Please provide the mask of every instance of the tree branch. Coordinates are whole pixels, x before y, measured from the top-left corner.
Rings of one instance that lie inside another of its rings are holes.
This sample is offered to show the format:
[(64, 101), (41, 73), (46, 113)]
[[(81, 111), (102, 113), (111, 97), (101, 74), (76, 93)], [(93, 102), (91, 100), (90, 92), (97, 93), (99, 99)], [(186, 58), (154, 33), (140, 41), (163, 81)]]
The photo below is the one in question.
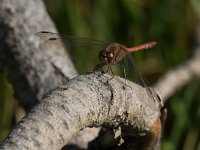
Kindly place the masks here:
[[(63, 81), (67, 81), (77, 74), (67, 54), (64, 54), (64, 48), (58, 49), (58, 53), (63, 53), (62, 58), (57, 55), (52, 56), (44, 48), (40, 47), (33, 37), (36, 32), (43, 30), (52, 31), (56, 32), (55, 28), (44, 8), (44, 4), (39, 0), (32, 1), (20, 0), (0, 0), (0, 50), (0, 61), (7, 67), (9, 78), (13, 85), (17, 98), (25, 108), (27, 110), (31, 109), (37, 102), (41, 100), (44, 94), (50, 89), (54, 88), (63, 83)], [(194, 75), (200, 75), (199, 64), (200, 50), (199, 45), (196, 46), (196, 52), (192, 58), (182, 65), (171, 71), (161, 78), (155, 86), (161, 93), (161, 97), (166, 100), (172, 94), (190, 81)], [(30, 122), (34, 123), (28, 116), (35, 116), (35, 114), (40, 114), (39, 111), (41, 110), (45, 111), (43, 107), (47, 105), (46, 102), (41, 102), (42, 106), (39, 105), (22, 121), (30, 123), (31, 127), (25, 126), (25, 127), (22, 133), (28, 133), (24, 138), (28, 140), (30, 134), (34, 140), (34, 137), (27, 129), (35, 128)], [(17, 139), (20, 134), (17, 131), (23, 128), (24, 123), (20, 123), (18, 126), (10, 135), (12, 137), (10, 141), (14, 142), (15, 140), (19, 142)], [(46, 97), (43, 101), (56, 101), (52, 99), (46, 100)], [(46, 132), (43, 129), (39, 129), (40, 133)], [(144, 95), (144, 93), (138, 93), (137, 96)], [(35, 127), (39, 126), (40, 121)], [(46, 133), (43, 135), (51, 136)], [(44, 116), (48, 114), (43, 114), (40, 116)], [(78, 132), (78, 128), (77, 130), (72, 133)], [(154, 117), (151, 121), (155, 121)], [(13, 133), (17, 133), (15, 137)], [(47, 139), (45, 143), (49, 143)], [(50, 115), (50, 118), (55, 117)], [(55, 137), (60, 136), (55, 134)], [(55, 105), (56, 108), (61, 109)], [(60, 139), (58, 137), (54, 140)], [(66, 138), (64, 142), (68, 141)], [(150, 124), (149, 127), (154, 125)], [(9, 141), (8, 137), (6, 141)], [(199, 37), (199, 32), (197, 32)], [(61, 132), (66, 132), (65, 130)], [(136, 93), (140, 91), (136, 91)]]
[(15, 94), (17, 98), (27, 111), (34, 106), (37, 102), (41, 100), (44, 94), (50, 89), (54, 88), (68, 80), (77, 75), (73, 65), (69, 57), (65, 52), (64, 47), (57, 48), (57, 53), (63, 54), (61, 58), (57, 55), (52, 56), (47, 50), (39, 46), (34, 37), (35, 33), (42, 30), (56, 31), (55, 27), (47, 13), (44, 5), (42, 1), (40, 0), (29, 1), (25, 0), (1, 0), (0, 3), (0, 61), (7, 69), (9, 78), (14, 88)]
[[(74, 135), (79, 131), (87, 127), (97, 127), (101, 126), (115, 128), (122, 126), (122, 137), (138, 137), (152, 139), (146, 143), (151, 143), (155, 140), (153, 136), (155, 128), (157, 129), (161, 128), (155, 126), (160, 115), (159, 101), (154, 101), (150, 99), (145, 89), (131, 82), (127, 81), (125, 86), (125, 80), (118, 77), (111, 78), (110, 76), (97, 72), (92, 74), (79, 76), (71, 80), (66, 84), (57, 88), (49, 93), (37, 106), (33, 108), (13, 130), (1, 145), (1, 149), (9, 150), (18, 149), (22, 150), (27, 149), (61, 149), (70, 139)], [(144, 149), (149, 148), (146, 144)]]

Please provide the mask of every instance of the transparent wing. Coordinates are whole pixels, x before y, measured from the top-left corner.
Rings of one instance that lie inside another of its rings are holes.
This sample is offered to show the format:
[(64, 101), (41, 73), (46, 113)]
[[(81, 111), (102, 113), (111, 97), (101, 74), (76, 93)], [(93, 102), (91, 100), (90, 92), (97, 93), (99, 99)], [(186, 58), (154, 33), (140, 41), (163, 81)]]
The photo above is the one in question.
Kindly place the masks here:
[(64, 45), (68, 47), (79, 47), (81, 46), (91, 48), (95, 47), (96, 48), (100, 47), (104, 47), (110, 44), (111, 43), (103, 41), (87, 38), (79, 37), (75, 37), (67, 35), (66, 35), (55, 33), (44, 31), (42, 31), (35, 34), (35, 35), (41, 42), (48, 43), (60, 44), (60, 42), (63, 42)]
[(140, 72), (134, 60), (133, 59), (131, 54), (129, 53), (128, 52), (124, 59), (124, 64), (126, 72), (127, 79), (129, 79), (135, 82), (140, 84), (141, 85), (145, 88), (147, 93), (152, 100), (154, 101), (158, 101), (160, 104), (162, 108), (162, 104), (163, 105), (161, 100), (159, 96), (156, 91), (152, 88), (147, 85), (149, 85), (147, 81), (144, 77)]
[[(72, 59), (77, 67), (81, 69), (83, 69), (79, 72), (84, 72), (92, 69), (94, 69), (90, 67), (94, 67), (98, 62), (98, 52), (105, 47), (110, 44), (109, 42), (105, 42), (103, 41), (86, 38), (69, 36), (70, 35), (66, 35), (55, 33), (44, 31), (43, 31), (35, 34), (36, 39), (38, 39), (38, 40), (43, 47), (47, 50), (47, 52), (52, 54), (53, 55), (58, 55), (62, 56), (64, 54), (58, 50), (65, 46), (66, 48), (72, 56)], [(87, 67), (88, 69), (83, 70), (85, 69), (82, 68)], [(89, 63), (89, 67), (88, 65)]]

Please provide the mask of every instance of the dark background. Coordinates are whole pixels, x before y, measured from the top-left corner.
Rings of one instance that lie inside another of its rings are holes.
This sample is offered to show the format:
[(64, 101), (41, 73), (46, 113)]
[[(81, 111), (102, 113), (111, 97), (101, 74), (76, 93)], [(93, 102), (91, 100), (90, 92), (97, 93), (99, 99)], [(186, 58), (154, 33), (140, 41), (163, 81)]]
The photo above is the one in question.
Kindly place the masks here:
[[(134, 58), (141, 71), (149, 82), (153, 84), (163, 75), (169, 70), (185, 62), (193, 53), (195, 28), (200, 17), (200, 1), (196, 0), (103, 0), (60, 0), (56, 1), (50, 0), (45, 0), (48, 11), (55, 23), (60, 33), (76, 36), (80, 36), (93, 38), (111, 42), (118, 42), (128, 46), (133, 46), (153, 40), (159, 43), (152, 49), (135, 53)], [(200, 87), (198, 78), (194, 78), (191, 82), (168, 99), (166, 105), (168, 109), (168, 116), (162, 140), (162, 150), (174, 150), (178, 149), (185, 150), (200, 150), (200, 95), (199, 93)], [(6, 77), (6, 71), (4, 74), (0, 74), (0, 140), (2, 140), (17, 121), (24, 115), (24, 110), (18, 104), (13, 96), (12, 84), (11, 86)], [(98, 51), (82, 51), (78, 51), (71, 53), (79, 72), (83, 73), (91, 70), (95, 61), (93, 56), (98, 54)]]

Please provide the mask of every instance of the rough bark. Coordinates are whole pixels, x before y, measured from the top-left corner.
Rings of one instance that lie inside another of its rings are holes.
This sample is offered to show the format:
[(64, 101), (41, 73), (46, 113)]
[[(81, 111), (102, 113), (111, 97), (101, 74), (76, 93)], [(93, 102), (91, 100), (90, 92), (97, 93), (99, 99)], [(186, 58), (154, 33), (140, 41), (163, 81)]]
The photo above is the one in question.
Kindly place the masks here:
[[(126, 80), (126, 86), (124, 79), (117, 77), (112, 78), (112, 77), (97, 72), (92, 74), (79, 76), (71, 80), (66, 84), (57, 88), (49, 93), (37, 106), (32, 109), (12, 131), (2, 144), (0, 148), (3, 150), (8, 150), (43, 149), (53, 149), (51, 150), (61, 149), (70, 139), (74, 135), (79, 131), (87, 127), (96, 127), (101, 126), (118, 129), (116, 128), (122, 125), (122, 134), (117, 135), (122, 137), (143, 138), (147, 137), (152, 140), (147, 142), (150, 143), (154, 140), (152, 136), (152, 132), (155, 128), (155, 124), (160, 116), (160, 102), (151, 99), (144, 88)], [(144, 149), (149, 149), (147, 144)], [(133, 147), (127, 147), (127, 149), (133, 149)], [(145, 146), (140, 144), (140, 147)]]
[(28, 110), (33, 107), (37, 102), (41, 100), (43, 95), (50, 89), (54, 88), (66, 81), (77, 75), (77, 74), (68, 56), (65, 52), (64, 48), (57, 49), (57, 53), (62, 53), (62, 58), (57, 55), (52, 56), (49, 52), (38, 44), (34, 37), (34, 34), (42, 30), (54, 31), (55, 33), (56, 30), (52, 22), (45, 9), (43, 2), (40, 0), (33, 0), (29, 1), (25, 0), (1, 0), (0, 3), (0, 60), (4, 67), (5, 65), (10, 80), (13, 85), (16, 97), (24, 107), (27, 111)]
[[(61, 53), (62, 57), (58, 57), (61, 55), (53, 55), (45, 49), (39, 45), (35, 38), (35, 33), (44, 30), (49, 31), (56, 32), (55, 27), (46, 10), (44, 4), (42, 0), (33, 0), (29, 1), (25, 0), (1, 0), (0, 3), (0, 71), (7, 70), (9, 78), (13, 86), (15, 92), (16, 98), (22, 105), (24, 109), (29, 110), (38, 102), (41, 100), (45, 93), (54, 88), (62, 84), (66, 81), (77, 75), (77, 73), (73, 66), (73, 65), (63, 47), (58, 48), (56, 54)], [(81, 147), (86, 147), (88, 142), (97, 136), (99, 129), (95, 129), (91, 130), (88, 129), (79, 133), (78, 133), (77, 137), (72, 139), (72, 143), (77, 145)]]
[[(56, 32), (55, 28), (44, 8), (44, 4), (39, 0), (34, 0), (30, 1), (24, 0), (0, 0), (0, 60), (8, 71), (9, 78), (13, 85), (16, 96), (26, 110), (30, 110), (38, 101), (42, 100), (43, 95), (50, 89), (54, 88), (73, 77), (77, 75), (67, 54), (64, 54), (64, 48), (58, 49), (58, 53), (63, 53), (62, 58), (57, 55), (52, 56), (44, 48), (40, 47), (33, 37), (36, 32), (43, 30)], [(55, 148), (62, 147), (64, 142), (67, 142), (71, 135), (71, 133), (76, 133), (81, 128), (85, 128), (86, 126), (75, 127), (68, 130), (63, 130), (57, 129), (57, 126), (53, 126), (57, 121), (55, 117), (58, 117), (59, 124), (62, 120), (58, 114), (57, 114), (61, 108), (57, 105), (57, 100), (60, 98), (63, 103), (63, 98), (61, 93), (60, 97), (55, 99), (51, 97), (47, 99), (45, 98), (43, 102), (36, 107), (34, 109), (13, 131), (7, 139), (6, 139), (4, 147), (17, 145), (18, 148), (25, 146), (26, 142), (32, 148), (36, 148), (37, 146), (45, 148), (52, 142), (52, 144)], [(161, 98), (165, 99), (191, 80), (193, 75), (199, 75), (199, 54), (196, 55), (183, 65), (171, 72), (161, 79), (155, 87), (161, 92)], [(45, 125), (51, 122), (52, 132), (48, 125), (41, 130), (40, 125)], [(57, 110), (52, 114), (48, 114), (48, 110), (45, 108)], [(144, 96), (145, 94), (136, 90), (137, 96)], [(64, 140), (60, 137), (60, 132), (65, 133)], [(45, 137), (43, 145), (36, 137), (41, 140)], [(143, 128), (148, 127), (148, 128), (153, 125), (150, 123)], [(61, 123), (62, 129), (65, 129), (65, 125)], [(97, 126), (101, 126), (101, 122), (94, 125)], [(150, 120), (155, 122), (155, 117)], [(58, 91), (64, 88), (62, 87), (57, 89)], [(68, 98), (65, 102), (69, 102)], [(85, 94), (90, 94), (85, 91)], [(64, 111), (64, 114), (69, 114)], [(158, 116), (158, 111), (155, 116)], [(48, 118), (51, 119), (48, 123)], [(53, 92), (51, 96), (56, 93)], [(52, 104), (50, 108), (49, 104)], [(98, 114), (100, 112), (94, 112)], [(103, 108), (99, 106), (98, 108)]]

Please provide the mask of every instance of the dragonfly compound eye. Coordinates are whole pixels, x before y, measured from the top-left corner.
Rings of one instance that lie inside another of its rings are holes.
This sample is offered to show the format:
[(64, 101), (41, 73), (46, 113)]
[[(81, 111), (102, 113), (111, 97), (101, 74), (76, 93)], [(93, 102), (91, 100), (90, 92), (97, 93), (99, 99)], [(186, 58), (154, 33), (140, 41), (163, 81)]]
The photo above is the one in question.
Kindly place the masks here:
[(108, 64), (107, 51), (103, 50), (99, 52), (99, 59), (101, 64)]
[(108, 63), (113, 63), (114, 56), (112, 52), (107, 52), (107, 55)]
[(113, 58), (113, 53), (111, 52), (107, 52), (107, 57), (109, 58)]
[(101, 57), (103, 58), (107, 58), (106, 53), (102, 53)]

